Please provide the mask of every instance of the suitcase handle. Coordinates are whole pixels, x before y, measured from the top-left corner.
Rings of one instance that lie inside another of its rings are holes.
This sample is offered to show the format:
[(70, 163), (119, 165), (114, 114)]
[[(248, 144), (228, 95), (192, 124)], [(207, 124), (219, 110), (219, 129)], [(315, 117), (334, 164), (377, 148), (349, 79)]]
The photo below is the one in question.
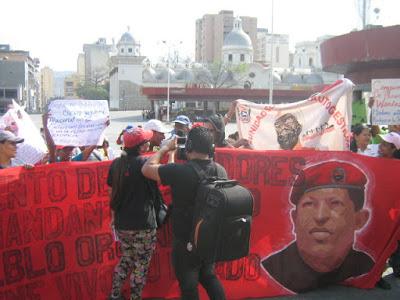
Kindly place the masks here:
[(235, 180), (218, 180), (214, 182), (216, 183), (215, 187), (217, 188), (221, 188), (230, 187), (237, 185), (239, 183)]

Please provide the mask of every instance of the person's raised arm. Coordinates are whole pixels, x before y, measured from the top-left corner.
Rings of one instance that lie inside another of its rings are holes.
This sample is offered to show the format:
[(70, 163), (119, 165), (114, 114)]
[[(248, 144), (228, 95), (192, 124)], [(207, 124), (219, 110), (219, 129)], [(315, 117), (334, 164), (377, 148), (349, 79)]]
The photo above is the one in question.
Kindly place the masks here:
[(47, 112), (42, 115), (42, 119), (44, 134), (46, 142), (49, 152), (49, 157), (48, 159), (50, 163), (52, 163), (56, 161), (56, 146), (50, 133), (48, 129), (48, 119), (51, 113)]
[(232, 118), (235, 113), (236, 107), (238, 103), (238, 100), (236, 100), (232, 102), (231, 103), (230, 107), (228, 111), (224, 116), (224, 124), (226, 125)]
[(161, 160), (165, 154), (176, 149), (176, 138), (172, 139), (167, 143), (163, 146), (162, 146), (160, 150), (150, 157), (145, 163), (142, 168), (142, 172), (144, 176), (148, 178), (156, 181), (159, 182), (161, 181), (159, 176), (158, 169), (159, 168), (161, 164), (160, 163)]

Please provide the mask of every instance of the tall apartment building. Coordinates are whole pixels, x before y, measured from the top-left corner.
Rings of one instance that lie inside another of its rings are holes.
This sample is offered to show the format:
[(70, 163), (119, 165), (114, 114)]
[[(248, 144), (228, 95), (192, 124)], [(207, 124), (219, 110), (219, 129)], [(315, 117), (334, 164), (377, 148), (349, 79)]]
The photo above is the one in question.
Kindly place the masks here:
[(36, 111), (40, 111), (42, 107), (40, 93), (40, 78), (38, 69), (40, 62), (38, 58), (31, 58), (28, 51), (16, 50), (11, 50), (9, 45), (0, 45), (0, 99), (6, 101), (10, 99), (14, 99), (22, 105), (26, 107), (27, 111), (31, 112)]
[(51, 98), (54, 97), (54, 73), (52, 69), (48, 67), (43, 67), (45, 68), (42, 68), (40, 73), (41, 83), (41, 97), (42, 107), (46, 106)]
[(77, 91), (78, 88), (80, 83), (80, 79), (79, 76), (75, 73), (72, 74), (64, 78), (64, 98), (67, 99), (76, 99), (78, 98)]
[(282, 68), (286, 69), (290, 67), (289, 55), (289, 36), (284, 34), (270, 34), (267, 29), (263, 28), (259, 28), (257, 31), (257, 43), (255, 47), (254, 60), (261, 63), (267, 64), (271, 64), (271, 42), (272, 44), (272, 64), (274, 68)]
[(85, 55), (84, 53), (80, 53), (78, 56), (77, 61), (77, 73), (79, 77), (82, 82), (85, 80)]
[(108, 78), (109, 70), (109, 63), (110, 53), (113, 47), (112, 45), (107, 45), (105, 38), (99, 38), (98, 41), (92, 44), (84, 44), (83, 49), (84, 53), (85, 73), (85, 83), (99, 84), (103, 83)]
[[(226, 36), (232, 31), (235, 17), (233, 11), (227, 10), (223, 10), (216, 14), (206, 14), (200, 19), (196, 20), (196, 34), (195, 57), (196, 62), (205, 63), (209, 63), (221, 61), (223, 43)], [(257, 17), (240, 16), (242, 23), (243, 31), (249, 35), (253, 45), (256, 45), (257, 41)]]

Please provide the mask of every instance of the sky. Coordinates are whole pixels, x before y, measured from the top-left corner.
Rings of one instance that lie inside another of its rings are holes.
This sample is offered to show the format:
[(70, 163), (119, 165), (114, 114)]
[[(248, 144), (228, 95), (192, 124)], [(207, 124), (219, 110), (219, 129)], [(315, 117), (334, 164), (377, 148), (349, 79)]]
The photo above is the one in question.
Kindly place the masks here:
[[(41, 67), (48, 66), (56, 71), (75, 71), (78, 54), (83, 52), (83, 44), (96, 42), (100, 37), (105, 37), (110, 45), (113, 37), (116, 43), (129, 26), (131, 35), (141, 43), (141, 54), (154, 59), (167, 55), (168, 49), (161, 41), (166, 41), (184, 57), (188, 56), (194, 58), (195, 34), (195, 21), (205, 14), (216, 14), (221, 10), (233, 10), (235, 16), (246, 16), (257, 17), (258, 27), (271, 29), (272, 3), (274, 8), (273, 21), (273, 33), (289, 35), (290, 47), (293, 51), (295, 43), (302, 41), (313, 40), (322, 35), (342, 35), (362, 26), (357, 7), (357, 0), (202, 0), (198, 1), (188, 0), (30, 0), (13, 0), (0, 3), (0, 44), (10, 44), (12, 50), (25, 50), (30, 52), (31, 57), (39, 58)], [(400, 0), (370, 0), (370, 23), (387, 26), (400, 24)], [(379, 15), (373, 11), (377, 6), (380, 10)]]

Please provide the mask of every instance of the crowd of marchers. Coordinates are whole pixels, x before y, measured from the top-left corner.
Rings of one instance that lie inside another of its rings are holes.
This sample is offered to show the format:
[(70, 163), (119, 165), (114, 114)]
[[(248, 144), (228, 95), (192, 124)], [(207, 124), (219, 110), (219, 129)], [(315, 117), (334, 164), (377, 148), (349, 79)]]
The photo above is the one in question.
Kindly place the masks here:
[[(105, 137), (101, 145), (90, 145), (85, 147), (65, 146), (56, 145), (48, 129), (49, 114), (43, 114), (43, 127), (41, 131), (48, 148), (48, 154), (39, 164), (64, 162), (95, 161), (112, 160), (107, 180), (110, 198), (110, 208), (112, 213), (111, 226), (120, 245), (122, 255), (113, 272), (112, 285), (109, 299), (124, 299), (121, 290), (124, 282), (129, 276), (131, 291), (131, 299), (140, 299), (145, 284), (150, 261), (156, 245), (157, 211), (156, 199), (159, 195), (158, 184), (170, 186), (172, 194), (172, 211), (171, 218), (173, 233), (172, 260), (182, 299), (198, 299), (198, 283), (202, 285), (211, 299), (225, 299), (225, 292), (214, 271), (214, 264), (202, 261), (187, 249), (186, 242), (190, 233), (196, 192), (199, 182), (198, 176), (188, 162), (195, 164), (209, 176), (227, 177), (225, 169), (213, 160), (215, 148), (221, 147), (240, 148), (252, 148), (248, 141), (239, 137), (238, 131), (226, 138), (225, 126), (234, 116), (237, 104), (235, 100), (225, 116), (213, 115), (194, 123), (186, 116), (178, 115), (174, 121), (174, 129), (168, 129), (160, 120), (152, 119), (139, 126), (129, 125), (121, 131), (115, 143), (121, 147), (121, 151), (114, 151)], [(390, 125), (386, 129), (376, 125), (368, 126), (356, 123), (352, 128), (353, 135), (350, 150), (358, 154), (395, 159), (400, 158), (400, 125)], [(11, 127), (0, 129), (0, 170), (23, 165), (29, 169), (35, 166), (14, 161), (19, 145), (25, 140), (17, 136)], [(298, 125), (288, 116), (275, 124), (278, 140), (283, 146), (287, 140), (292, 145), (297, 145)], [(400, 277), (400, 246), (390, 260), (395, 276)], [(382, 279), (377, 284), (383, 288), (390, 288), (389, 284)], [(168, 163), (161, 163), (164, 157), (168, 157)], [(177, 159), (184, 162), (175, 163)]]

